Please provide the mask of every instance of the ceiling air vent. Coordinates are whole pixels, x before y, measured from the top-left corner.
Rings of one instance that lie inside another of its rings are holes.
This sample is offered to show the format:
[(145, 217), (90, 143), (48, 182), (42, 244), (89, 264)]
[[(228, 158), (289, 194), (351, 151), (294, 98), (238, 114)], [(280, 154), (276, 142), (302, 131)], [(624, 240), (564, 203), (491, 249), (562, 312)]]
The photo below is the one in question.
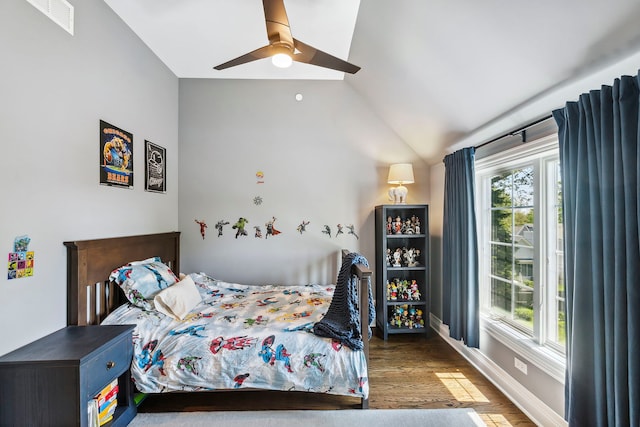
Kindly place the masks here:
[(31, 4), (68, 32), (72, 35), (74, 34), (74, 8), (68, 1), (64, 0), (26, 0)]

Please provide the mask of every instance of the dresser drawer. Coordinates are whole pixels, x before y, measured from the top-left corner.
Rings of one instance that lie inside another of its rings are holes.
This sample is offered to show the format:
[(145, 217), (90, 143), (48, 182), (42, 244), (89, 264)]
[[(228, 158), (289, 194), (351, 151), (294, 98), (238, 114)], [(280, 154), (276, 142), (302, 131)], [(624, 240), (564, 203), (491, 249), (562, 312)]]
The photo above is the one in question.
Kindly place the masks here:
[(131, 335), (126, 335), (116, 340), (112, 341), (108, 345), (104, 346), (101, 352), (81, 366), (81, 376), (86, 385), (85, 389), (89, 395), (84, 397), (92, 397), (108, 384), (114, 379), (130, 368), (133, 351), (131, 343)]

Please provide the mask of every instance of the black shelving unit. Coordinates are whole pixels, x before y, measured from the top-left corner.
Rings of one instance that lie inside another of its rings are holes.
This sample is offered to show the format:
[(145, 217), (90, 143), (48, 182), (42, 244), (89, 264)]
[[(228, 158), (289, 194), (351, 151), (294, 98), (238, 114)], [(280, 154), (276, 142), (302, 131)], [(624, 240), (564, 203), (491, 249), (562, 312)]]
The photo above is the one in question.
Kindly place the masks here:
[(428, 205), (380, 205), (375, 207), (376, 244), (376, 325), (379, 334), (387, 341), (389, 334), (412, 333), (429, 335), (429, 305), (430, 301), (429, 270), (429, 238)]

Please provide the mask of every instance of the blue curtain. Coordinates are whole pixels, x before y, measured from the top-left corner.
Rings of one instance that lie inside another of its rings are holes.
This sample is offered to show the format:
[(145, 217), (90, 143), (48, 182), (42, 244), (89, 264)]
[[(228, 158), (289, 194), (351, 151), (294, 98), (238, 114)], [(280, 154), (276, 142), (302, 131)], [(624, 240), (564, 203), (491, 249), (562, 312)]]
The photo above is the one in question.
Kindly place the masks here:
[(444, 160), (445, 168), (444, 218), (443, 231), (443, 323), (449, 325), (450, 336), (455, 339), (464, 341), (467, 346), (479, 348), (479, 291), (477, 234), (475, 210), (475, 188), (474, 161), (475, 149), (472, 147), (463, 149), (446, 156)]
[(565, 108), (552, 112), (559, 128), (560, 157), (562, 174), (565, 259), (567, 358), (565, 414), (570, 426), (640, 426), (640, 239), (639, 235), (640, 185), (638, 181), (640, 164), (639, 105), (639, 77), (626, 76), (615, 80), (614, 84), (580, 96), (578, 102), (568, 102)]

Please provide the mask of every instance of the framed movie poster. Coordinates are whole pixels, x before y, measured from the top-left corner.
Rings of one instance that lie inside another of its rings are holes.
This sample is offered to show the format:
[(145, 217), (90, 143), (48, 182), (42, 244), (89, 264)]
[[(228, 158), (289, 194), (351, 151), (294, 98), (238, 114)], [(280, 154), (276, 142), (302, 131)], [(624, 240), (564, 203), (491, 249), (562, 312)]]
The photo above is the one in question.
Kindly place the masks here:
[(153, 192), (158, 192), (162, 193), (166, 192), (166, 149), (151, 142), (145, 140), (145, 173), (146, 177), (145, 190)]
[(100, 120), (100, 184), (105, 185), (127, 188), (133, 188), (133, 135), (104, 121)]

